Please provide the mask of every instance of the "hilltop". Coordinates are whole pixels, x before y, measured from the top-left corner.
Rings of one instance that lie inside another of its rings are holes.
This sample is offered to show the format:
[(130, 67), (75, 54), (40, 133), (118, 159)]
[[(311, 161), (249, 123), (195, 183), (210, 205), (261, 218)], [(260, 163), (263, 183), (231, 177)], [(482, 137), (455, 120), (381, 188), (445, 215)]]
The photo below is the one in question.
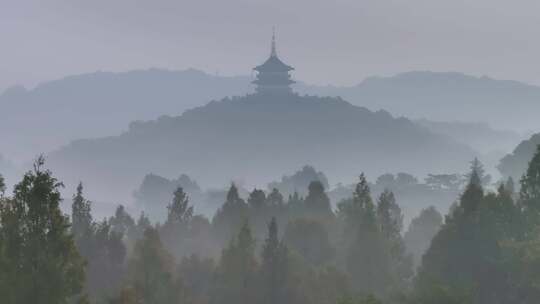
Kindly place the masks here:
[[(94, 138), (120, 134), (126, 130), (129, 123), (138, 120), (153, 120), (162, 115), (178, 116), (187, 110), (227, 96), (237, 96), (253, 92), (253, 88), (249, 83), (252, 77), (244, 76), (233, 77), (212, 75), (196, 70), (174, 71), (154, 69), (120, 73), (100, 72), (71, 76), (57, 80), (45, 82), (35, 88), (13, 87), (0, 95), (0, 129), (18, 129), (17, 135), (9, 133), (3, 135), (4, 144), (0, 152), (15, 161), (20, 162), (35, 157), (37, 153), (50, 151), (73, 140), (83, 138)], [(522, 131), (526, 129), (540, 129), (535, 113), (540, 112), (540, 88), (518, 82), (496, 80), (485, 77), (479, 78), (456, 73), (412, 72), (389, 77), (369, 78), (352, 87), (315, 86), (298, 83), (293, 88), (301, 94), (325, 96), (340, 96), (354, 104), (375, 111), (383, 109), (395, 116), (403, 116), (413, 119), (427, 119), (437, 121), (483, 122), (496, 129), (506, 129)], [(498, 142), (490, 142), (486, 145), (499, 149)], [(491, 132), (491, 139), (498, 136), (497, 132)]]
[(255, 94), (242, 97), (228, 98), (186, 111), (181, 116), (165, 116), (155, 120), (132, 123), (127, 131), (120, 135), (95, 139), (78, 140), (49, 155), (49, 163), (62, 180), (73, 182), (84, 180), (88, 189), (109, 198), (122, 199), (136, 187), (142, 177), (150, 172), (166, 176), (177, 176), (181, 173), (187, 174), (205, 186), (221, 186), (233, 180), (244, 180), (257, 185), (265, 185), (275, 177), (294, 168), (310, 163), (325, 172), (333, 183), (341, 181), (352, 181), (363, 171), (372, 176), (377, 176), (389, 168), (422, 176), (429, 172), (464, 171), (475, 153), (467, 147), (454, 141), (448, 137), (436, 134), (404, 118), (395, 118), (385, 111), (374, 112), (362, 107), (355, 106), (339, 98), (290, 95), (278, 98)]

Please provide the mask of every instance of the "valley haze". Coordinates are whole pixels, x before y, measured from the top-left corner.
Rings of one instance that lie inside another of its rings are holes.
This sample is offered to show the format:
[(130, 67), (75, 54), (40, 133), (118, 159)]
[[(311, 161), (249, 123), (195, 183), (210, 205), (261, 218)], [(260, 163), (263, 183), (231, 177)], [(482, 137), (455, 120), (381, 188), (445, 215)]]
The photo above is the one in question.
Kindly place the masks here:
[[(99, 72), (68, 77), (43, 83), (35, 88), (13, 87), (0, 94), (0, 105), (7, 110), (0, 113), (2, 127), (17, 126), (18, 134), (7, 135), (3, 152), (6, 173), (19, 172), (36, 156), (35, 152), (72, 151), (75, 147), (92, 143), (111, 142), (116, 138), (133, 137), (136, 130), (164, 125), (169, 121), (176, 121), (187, 115), (214, 108), (219, 104), (234, 104), (220, 99), (230, 95), (233, 101), (254, 93), (253, 77), (245, 76), (228, 77), (212, 75), (193, 69), (182, 71), (151, 69), (123, 73)], [(409, 123), (438, 135), (441, 141), (454, 142), (456, 149), (469, 152), (456, 159), (456, 165), (448, 166), (421, 166), (424, 170), (412, 170), (412, 162), (407, 166), (401, 163), (399, 168), (422, 177), (427, 173), (440, 172), (450, 169), (456, 172), (464, 170), (470, 157), (479, 156), (493, 169), (500, 158), (511, 151), (538, 123), (535, 112), (528, 109), (538, 107), (535, 102), (540, 96), (540, 88), (513, 81), (496, 80), (485, 77), (479, 78), (456, 73), (410, 72), (390, 77), (371, 77), (354, 86), (348, 87), (310, 85), (300, 82), (293, 85), (293, 89), (301, 96), (341, 96), (346, 102), (337, 103), (360, 106), (367, 115), (388, 119), (402, 117), (414, 119)], [(373, 170), (358, 163), (356, 171), (345, 173), (322, 163), (311, 163), (307, 159), (291, 163), (292, 167), (282, 166), (280, 171), (274, 166), (257, 170), (258, 176), (238, 172), (231, 176), (211, 177), (192, 166), (151, 166), (160, 159), (141, 160), (140, 170), (109, 167), (119, 175), (109, 178), (125, 185), (113, 197), (109, 189), (94, 185), (93, 180), (105, 181), (94, 168), (88, 176), (66, 174), (67, 182), (71, 187), (79, 180), (87, 181), (89, 193), (107, 193), (96, 199), (127, 203), (132, 200), (131, 195), (144, 175), (152, 172), (173, 178), (183, 172), (192, 175), (205, 187), (221, 187), (233, 180), (250, 180), (251, 185), (263, 185), (290, 171), (307, 164), (327, 170), (333, 183), (352, 181), (359, 171), (367, 171), (373, 178), (384, 173), (384, 169)], [(279, 105), (280, 109), (269, 122), (291, 112), (287, 107), (295, 105), (268, 100), (270, 107)], [(280, 134), (271, 134), (260, 141), (280, 143)], [(220, 123), (213, 117), (215, 132), (221, 132), (228, 122)], [(332, 125), (331, 113), (321, 112), (317, 119), (327, 120)], [(486, 107), (491, 107), (496, 115), (481, 115)], [(249, 144), (241, 133), (233, 135), (229, 133), (225, 136), (237, 136), (242, 143)], [(80, 164), (91, 162), (90, 155), (79, 159)], [(365, 121), (367, 129), (379, 132)], [(320, 138), (321, 143), (327, 143), (330, 138)], [(53, 159), (63, 152), (52, 152)], [(358, 151), (372, 148), (357, 146)], [(246, 130), (254, 122), (246, 121)], [(205, 147), (213, 151), (219, 147)], [(92, 140), (78, 140), (83, 138), (96, 138)], [(481, 122), (474, 121), (478, 116)], [(496, 170), (487, 168), (496, 174)]]

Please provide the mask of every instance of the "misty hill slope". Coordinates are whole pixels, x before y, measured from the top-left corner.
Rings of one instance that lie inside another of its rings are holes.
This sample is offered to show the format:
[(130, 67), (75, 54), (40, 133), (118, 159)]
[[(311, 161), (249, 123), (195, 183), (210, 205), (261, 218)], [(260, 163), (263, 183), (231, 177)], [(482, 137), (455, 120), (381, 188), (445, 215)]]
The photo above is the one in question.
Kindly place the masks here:
[(63, 79), (43, 83), (30, 91), (22, 87), (14, 87), (4, 92), (0, 97), (0, 129), (12, 129), (18, 132), (5, 134), (3, 140), (5, 144), (0, 151), (6, 155), (20, 161), (51, 150), (78, 138), (101, 137), (121, 133), (131, 121), (154, 119), (164, 114), (179, 115), (187, 109), (204, 104), (213, 99), (220, 99), (226, 96), (244, 94), (250, 90), (249, 77), (222, 77), (210, 75), (196, 70), (174, 71), (151, 69), (122, 73), (100, 72), (67, 77)]
[(501, 130), (495, 129), (485, 123), (476, 122), (446, 121), (442, 122), (423, 119), (414, 120), (414, 122), (423, 126), (433, 132), (449, 136), (456, 140), (469, 146), (480, 152), (490, 152), (497, 148), (509, 151), (513, 149), (518, 142), (522, 139), (521, 135), (516, 132), (507, 130)]
[(245, 181), (251, 185), (264, 185), (277, 176), (306, 164), (311, 164), (325, 172), (333, 183), (354, 180), (363, 170), (372, 177), (391, 170), (401, 171), (421, 175), (431, 172), (465, 170), (474, 153), (468, 148), (444, 136), (436, 135), (404, 118), (395, 119), (385, 111), (372, 112), (337, 98), (305, 97), (291, 95), (286, 98), (272, 98), (259, 95), (248, 96), (212, 102), (205, 106), (192, 109), (177, 117), (164, 117), (153, 121), (132, 123), (128, 131), (119, 136), (97, 139), (79, 140), (51, 154), (48, 162), (62, 179), (72, 183), (81, 180), (88, 184), (86, 189), (118, 199), (132, 191), (143, 176), (150, 172), (166, 176), (176, 176), (182, 173), (187, 174), (205, 186), (220, 186), (229, 182), (233, 179)]
[(493, 79), (486, 77), (475, 77), (457, 73), (417, 72), (409, 72), (390, 77), (373, 77), (365, 80), (357, 86), (347, 87), (309, 87), (304, 90), (310, 93), (334, 96), (338, 95), (357, 104), (374, 110), (385, 109), (395, 115), (405, 116), (411, 118), (423, 118), (440, 121), (452, 121), (483, 122), (500, 129), (522, 130), (540, 129), (540, 123), (536, 114), (540, 109), (540, 87), (529, 85), (515, 81)]
[(522, 141), (516, 146), (514, 150), (503, 157), (497, 167), (504, 178), (512, 177), (515, 182), (520, 182), (521, 178), (526, 172), (530, 162), (533, 158), (537, 150), (537, 148), (540, 144), (540, 133), (537, 133)]
[[(121, 133), (131, 121), (155, 119), (162, 115), (179, 115), (186, 110), (226, 96), (243, 95), (253, 91), (249, 76), (225, 77), (210, 75), (196, 70), (174, 71), (152, 69), (120, 73), (100, 72), (67, 77), (59, 80), (46, 82), (31, 90), (16, 86), (0, 95), (0, 129), (18, 130), (3, 135), (3, 145), (0, 152), (15, 161), (26, 160), (41, 152), (47, 152), (74, 139), (100, 137)], [(329, 87), (309, 86), (298, 82), (294, 89), (302, 94), (325, 96), (341, 96), (352, 103), (373, 110), (384, 109), (393, 115), (442, 121), (459, 121), (486, 122), (499, 129), (540, 129), (540, 123), (535, 114), (540, 111), (540, 88), (516, 82), (472, 77), (456, 73), (412, 72), (384, 78), (370, 78), (353, 87)]]

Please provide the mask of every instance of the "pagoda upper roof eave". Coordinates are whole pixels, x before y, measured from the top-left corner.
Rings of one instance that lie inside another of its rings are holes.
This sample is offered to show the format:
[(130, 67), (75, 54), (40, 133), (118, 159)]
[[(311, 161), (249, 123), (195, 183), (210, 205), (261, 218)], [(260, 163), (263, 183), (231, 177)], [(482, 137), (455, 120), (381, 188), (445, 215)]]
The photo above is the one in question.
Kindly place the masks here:
[(287, 66), (287, 68), (279, 69), (269, 69), (266, 67), (262, 65), (260, 65), (252, 69), (258, 72), (287, 72), (295, 70), (293, 67)]
[(276, 83), (270, 83), (266, 81), (262, 81), (258, 79), (254, 80), (251, 83), (259, 85), (269, 85), (286, 86), (297, 83), (296, 82), (296, 81), (289, 79), (288, 80)]
[(294, 68), (284, 63), (276, 56), (272, 56), (266, 60), (263, 64), (255, 67), (254, 70), (259, 72), (263, 71), (264, 72), (288, 72), (294, 70)]

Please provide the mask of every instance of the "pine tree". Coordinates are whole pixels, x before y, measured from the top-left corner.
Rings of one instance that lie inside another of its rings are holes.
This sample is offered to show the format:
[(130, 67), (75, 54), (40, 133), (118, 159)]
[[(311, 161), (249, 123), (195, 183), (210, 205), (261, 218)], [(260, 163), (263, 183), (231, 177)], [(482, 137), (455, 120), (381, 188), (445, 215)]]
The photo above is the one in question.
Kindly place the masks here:
[[(485, 174), (484, 166), (483, 166), (482, 162), (479, 161), (478, 158), (474, 158), (472, 162), (469, 164), (471, 164), (469, 173), (465, 175), (466, 179), (469, 183), (473, 183), (482, 187), (487, 186), (491, 181), (491, 177), (489, 174)], [(474, 172), (474, 177), (473, 175)]]
[(91, 202), (85, 199), (83, 195), (83, 187), (82, 183), (79, 183), (76, 193), (73, 198), (72, 209), (72, 230), (77, 246), (85, 258), (88, 258), (91, 244), (91, 240), (93, 232), (93, 219), (91, 213)]
[(504, 266), (501, 245), (507, 240), (519, 237), (512, 232), (520, 230), (512, 228), (516, 220), (514, 216), (514, 203), (502, 186), (498, 194), (490, 194), (484, 195), (483, 189), (479, 182), (477, 169), (474, 165), (471, 170), (470, 181), (460, 199), (459, 205), (448, 218), (432, 241), (430, 247), (423, 257), (422, 264), (417, 279), (416, 292), (427, 294), (431, 291), (440, 289), (459, 290), (473, 290), (472, 299), (477, 303), (513, 303), (513, 293), (515, 286), (508, 281), (508, 273)]
[(119, 205), (116, 210), (114, 216), (109, 219), (109, 223), (111, 226), (112, 230), (122, 235), (129, 237), (135, 225), (135, 221), (131, 216), (125, 209), (124, 205)]
[(189, 199), (187, 195), (183, 190), (182, 187), (178, 187), (174, 193), (172, 201), (168, 206), (167, 220), (160, 230), (160, 234), (163, 240), (163, 242), (168, 251), (178, 258), (184, 255), (185, 249), (185, 241), (189, 233), (191, 221), (193, 217), (193, 206), (189, 206)]
[(257, 263), (255, 257), (255, 240), (252, 235), (248, 222), (245, 220), (238, 233), (230, 242), (228, 246), (223, 250), (218, 268), (217, 267), (216, 279), (213, 290), (210, 303), (224, 304), (231, 303), (254, 303), (258, 297), (256, 287)]
[(91, 244), (90, 251), (87, 257), (88, 263), (86, 274), (86, 289), (93, 303), (94, 302), (106, 296), (117, 293), (121, 287), (121, 283), (125, 273), (124, 267), (127, 250), (123, 240), (123, 235), (112, 230), (111, 226), (105, 219), (101, 222), (95, 223), (91, 240)]
[(225, 242), (231, 239), (235, 232), (241, 227), (248, 215), (248, 210), (247, 205), (244, 200), (240, 198), (237, 187), (233, 184), (232, 184), (227, 194), (226, 200), (222, 207), (217, 211), (213, 221), (216, 236), (218, 236), (220, 242)]
[(161, 304), (178, 303), (182, 295), (182, 289), (179, 281), (173, 277), (174, 261), (171, 255), (166, 251), (161, 242), (158, 232), (155, 229), (151, 228), (145, 231), (142, 239), (137, 242), (134, 249), (133, 256), (129, 262), (128, 271), (128, 280), (129, 284), (126, 289), (132, 288), (138, 303), (146, 303)]
[(185, 192), (184, 192), (182, 187), (178, 187), (174, 193), (174, 195), (172, 203), (168, 205), (167, 209), (168, 209), (167, 223), (174, 224), (172, 223), (179, 224), (187, 224), (193, 216), (193, 206), (189, 206), (189, 198)]
[(340, 218), (344, 220), (343, 248), (345, 248), (344, 257), (344, 265), (358, 291), (367, 294), (372, 293), (378, 295), (384, 294), (388, 287), (391, 281), (391, 272), (390, 254), (378, 225), (375, 207), (372, 200), (369, 187), (364, 174), (362, 174), (359, 181), (356, 186), (352, 198), (342, 202), (338, 206)]
[(370, 189), (365, 175), (362, 173), (359, 178), (359, 181), (356, 185), (351, 199), (345, 200), (338, 204), (338, 213), (345, 223), (347, 233), (355, 232), (359, 229), (373, 230), (376, 226), (376, 219), (375, 206), (371, 197)]
[(379, 230), (384, 241), (390, 260), (388, 261), (392, 278), (392, 281), (388, 283), (388, 290), (403, 290), (411, 277), (413, 276), (413, 263), (412, 256), (406, 252), (405, 244), (402, 237), (403, 221), (403, 216), (392, 192), (385, 190), (379, 197), (377, 205), (377, 217), (379, 225)]
[(262, 249), (261, 275), (262, 279), (262, 293), (263, 299), (262, 303), (267, 304), (277, 304), (286, 302), (286, 293), (288, 273), (287, 256), (287, 247), (278, 239), (278, 227), (276, 219), (273, 217), (268, 227), (268, 235)]
[(476, 211), (484, 195), (484, 191), (482, 185), (483, 168), (477, 159), (472, 162), (471, 171), (469, 175), (469, 182), (464, 192), (461, 197), (460, 202), (460, 208), (465, 214), (469, 214)]
[(4, 178), (0, 173), (0, 196), (3, 196), (5, 193), (6, 187)]
[(384, 190), (379, 197), (377, 205), (377, 216), (381, 232), (387, 239), (391, 240), (395, 239), (400, 238), (400, 234), (403, 228), (403, 216), (400, 208), (397, 204), (393, 192), (388, 190)]
[(540, 145), (539, 145), (535, 154), (531, 161), (529, 162), (529, 166), (526, 172), (523, 176), (520, 182), (521, 186), (520, 193), (520, 201), (524, 208), (530, 210), (530, 213), (534, 213), (536, 214), (540, 213)]

